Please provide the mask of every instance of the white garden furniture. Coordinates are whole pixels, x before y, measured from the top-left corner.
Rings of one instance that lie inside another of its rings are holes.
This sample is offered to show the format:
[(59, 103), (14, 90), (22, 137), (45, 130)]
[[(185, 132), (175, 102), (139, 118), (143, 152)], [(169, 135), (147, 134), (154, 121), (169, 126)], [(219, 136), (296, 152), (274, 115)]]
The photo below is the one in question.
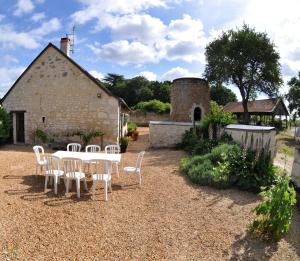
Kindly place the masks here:
[(81, 150), (81, 145), (77, 143), (69, 143), (67, 146), (67, 151), (78, 152), (82, 151)]
[(57, 186), (59, 183), (61, 177), (63, 177), (64, 173), (61, 169), (60, 166), (60, 158), (50, 155), (49, 155), (45, 156), (46, 163), (45, 166), (45, 192), (47, 188), (48, 178), (53, 178), (54, 180), (54, 194), (57, 194)]
[[(96, 153), (101, 151), (101, 147), (98, 145), (88, 145), (87, 147), (86, 145), (85, 152), (90, 153)], [(90, 170), (90, 164), (95, 164), (95, 162), (91, 161), (84, 161), (84, 163), (88, 165), (88, 173)]]
[(33, 150), (35, 154), (36, 158), (36, 175), (38, 174), (38, 170), (40, 167), (40, 172), (42, 175), (43, 168), (46, 164), (46, 161), (44, 157), (45, 156), (44, 154), (44, 150), (42, 146), (39, 146), (37, 145), (33, 147)]
[(66, 194), (68, 194), (69, 190), (70, 184), (74, 179), (76, 182), (77, 198), (80, 198), (80, 181), (82, 180), (84, 183), (85, 188), (87, 191), (87, 186), (85, 174), (82, 170), (83, 170), (83, 161), (79, 158), (70, 157), (66, 158), (63, 158), (63, 162), (65, 175), (66, 185)]
[[(110, 154), (120, 154), (120, 146), (118, 145), (107, 145), (105, 148), (105, 153)], [(113, 162), (113, 163), (116, 167), (116, 172), (119, 179), (119, 162), (115, 161), (117, 162)]]
[(114, 162), (120, 162), (121, 160), (121, 154), (115, 154), (97, 153), (76, 152), (67, 151), (58, 151), (52, 154), (52, 155), (60, 158), (60, 159), (72, 157), (70, 158), (77, 158), (82, 160), (83, 161), (90, 161), (94, 159), (101, 160), (108, 160)]
[(141, 172), (141, 165), (143, 157), (145, 153), (145, 151), (143, 151), (139, 153), (137, 159), (135, 167), (127, 166), (129, 167), (124, 167), (124, 173), (127, 174), (135, 174), (139, 176), (139, 185), (141, 186), (142, 181)]
[(86, 145), (85, 151), (88, 152), (93, 152), (91, 153), (100, 152), (101, 151), (101, 147), (98, 145), (88, 145), (87, 147)]
[(104, 184), (104, 196), (106, 202), (107, 200), (107, 196), (108, 186), (111, 192), (112, 191), (111, 184), (111, 177), (112, 167), (112, 163), (111, 161), (103, 160), (97, 160), (93, 159), (92, 161), (94, 162), (95, 166), (95, 171), (92, 175), (93, 185), (93, 198), (95, 198), (95, 194), (96, 186), (98, 181), (102, 181)]

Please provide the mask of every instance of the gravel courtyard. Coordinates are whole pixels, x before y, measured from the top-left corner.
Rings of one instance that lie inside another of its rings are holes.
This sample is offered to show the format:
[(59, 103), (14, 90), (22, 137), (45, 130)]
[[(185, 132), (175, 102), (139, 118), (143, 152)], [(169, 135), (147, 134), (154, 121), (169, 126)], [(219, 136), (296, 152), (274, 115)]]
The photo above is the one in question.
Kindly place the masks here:
[[(218, 190), (206, 187), (194, 186), (178, 172), (178, 163), (184, 152), (176, 150), (154, 150), (148, 148), (148, 136), (147, 129), (143, 128), (139, 141), (131, 143), (126, 154), (122, 155), (122, 166), (133, 165), (140, 150), (147, 149), (142, 168), (143, 178), (142, 189), (136, 185), (137, 181), (134, 177), (122, 177), (123, 189), (118, 184), (119, 182), (114, 174), (113, 192), (109, 194), (109, 202), (103, 202), (103, 188), (99, 185), (96, 195), (96, 200), (91, 200), (91, 193), (82, 191), (81, 199), (77, 200), (74, 185), (69, 196), (65, 197), (63, 184), (59, 188), (59, 195), (55, 197), (51, 188), (44, 192), (44, 176), (35, 176), (35, 159), (31, 147), (15, 146), (0, 147), (0, 234), (1, 260), (139, 260), (300, 260), (300, 221), (299, 210), (295, 211), (291, 232), (277, 244), (265, 243), (251, 239), (247, 231), (247, 226), (254, 215), (249, 211), (259, 202), (259, 198), (253, 194), (232, 189), (226, 190)], [(89, 189), (92, 182), (88, 182)]]

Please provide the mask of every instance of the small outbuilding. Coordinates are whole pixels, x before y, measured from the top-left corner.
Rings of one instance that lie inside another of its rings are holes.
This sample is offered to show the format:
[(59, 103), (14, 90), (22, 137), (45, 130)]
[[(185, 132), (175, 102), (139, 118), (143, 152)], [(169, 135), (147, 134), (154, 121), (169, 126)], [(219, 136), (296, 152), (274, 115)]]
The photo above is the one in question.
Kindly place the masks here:
[(32, 62), (17, 80), (1, 100), (2, 105), (6, 110), (12, 114), (13, 122), (13, 139), (14, 143), (20, 143), (33, 144), (35, 141), (35, 134), (37, 129), (41, 129), (48, 134), (58, 137), (71, 134), (78, 130), (87, 131), (100, 131), (104, 132), (103, 145), (117, 143), (120, 137), (123, 136), (127, 129), (127, 114), (129, 109), (124, 100), (114, 95), (102, 85), (100, 81), (94, 77), (69, 57), (70, 49), (70, 39), (66, 37), (61, 39), (61, 45), (60, 49), (50, 42), (46, 47)]
[[(286, 127), (287, 129), (287, 118), (289, 114), (288, 110), (283, 101), (282, 98), (271, 98), (269, 99), (256, 100), (248, 102), (248, 110), (251, 118), (251, 122), (255, 125), (273, 125), (275, 121), (275, 117), (277, 117), (282, 121), (283, 116), (285, 119)], [(236, 115), (239, 123), (242, 123), (243, 121), (244, 108), (243, 107), (242, 102), (230, 102), (224, 106), (224, 111), (232, 113)]]

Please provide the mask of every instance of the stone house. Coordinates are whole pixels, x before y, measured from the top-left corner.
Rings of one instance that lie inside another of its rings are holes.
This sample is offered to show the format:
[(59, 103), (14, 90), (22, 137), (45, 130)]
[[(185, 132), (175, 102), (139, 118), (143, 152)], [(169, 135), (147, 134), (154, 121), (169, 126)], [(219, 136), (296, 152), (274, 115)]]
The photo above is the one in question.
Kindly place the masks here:
[(35, 140), (35, 133), (37, 129), (41, 129), (47, 133), (56, 137), (66, 137), (68, 133), (73, 133), (78, 130), (89, 131), (100, 131), (104, 132), (103, 141), (103, 145), (117, 143), (119, 139), (127, 130), (127, 114), (129, 109), (124, 100), (114, 95), (102, 85), (100, 81), (95, 78), (69, 57), (70, 47), (70, 39), (66, 37), (61, 39), (61, 49), (50, 43), (45, 48), (32, 62), (3, 97), (1, 101), (3, 107), (12, 114), (13, 122), (13, 139), (14, 143), (34, 144)]

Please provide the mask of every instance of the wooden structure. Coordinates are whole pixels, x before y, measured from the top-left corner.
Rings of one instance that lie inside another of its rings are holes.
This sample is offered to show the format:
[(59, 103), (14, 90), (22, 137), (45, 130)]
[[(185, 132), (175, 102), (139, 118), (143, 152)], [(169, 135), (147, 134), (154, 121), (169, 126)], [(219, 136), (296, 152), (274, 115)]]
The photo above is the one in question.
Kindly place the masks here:
[[(274, 125), (275, 121), (275, 117), (279, 117), (281, 123), (282, 121), (282, 116), (285, 117), (286, 122), (285, 126), (287, 129), (287, 118), (289, 115), (288, 109), (286, 107), (282, 99), (283, 98), (272, 98), (270, 99), (256, 100), (248, 102), (248, 109), (250, 116), (252, 124), (259, 125)], [(237, 117), (238, 122), (243, 122), (244, 118), (244, 110), (242, 102), (230, 102), (224, 106), (224, 111), (234, 113)], [(277, 127), (279, 126), (274, 126)]]

